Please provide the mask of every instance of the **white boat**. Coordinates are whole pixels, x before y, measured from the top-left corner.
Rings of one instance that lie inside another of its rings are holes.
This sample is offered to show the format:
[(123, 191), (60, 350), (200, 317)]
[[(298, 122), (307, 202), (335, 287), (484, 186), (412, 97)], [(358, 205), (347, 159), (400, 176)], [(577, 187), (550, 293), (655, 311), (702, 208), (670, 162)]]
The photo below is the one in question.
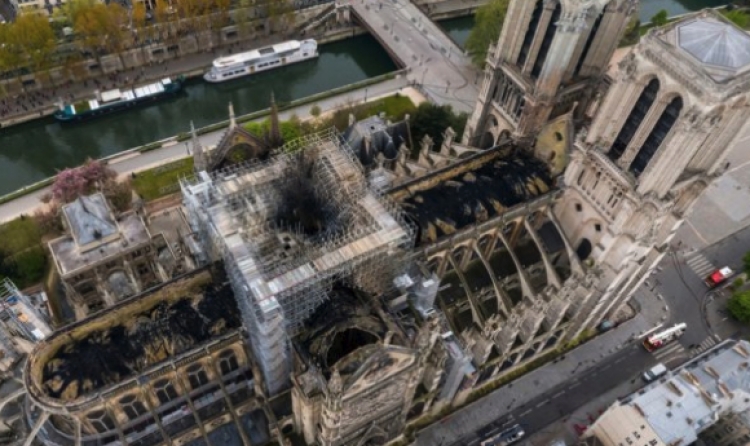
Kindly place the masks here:
[(215, 59), (211, 70), (204, 75), (204, 79), (209, 82), (216, 83), (225, 81), (314, 58), (318, 57), (317, 43), (313, 38), (301, 41), (293, 40), (266, 47)]

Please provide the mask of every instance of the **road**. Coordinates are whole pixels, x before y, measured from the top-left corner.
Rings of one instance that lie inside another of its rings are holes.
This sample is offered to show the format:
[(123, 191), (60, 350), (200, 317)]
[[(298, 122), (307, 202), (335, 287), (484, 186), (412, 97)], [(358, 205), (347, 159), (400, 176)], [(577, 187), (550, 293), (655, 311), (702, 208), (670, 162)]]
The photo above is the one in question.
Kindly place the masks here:
[(520, 424), (529, 435), (570, 414), (592, 399), (623, 383), (635, 381), (638, 386), (641, 372), (656, 364), (657, 359), (635, 342), (626, 348), (612, 355), (594, 367), (562, 384), (538, 396), (526, 403), (501, 416), (494, 422), (450, 444), (452, 446), (470, 446), (479, 445), (482, 440), (516, 424)]
[(656, 293), (660, 294), (670, 309), (671, 323), (685, 322), (689, 328), (679, 341), (688, 350), (703, 343), (712, 336), (716, 328), (707, 326), (702, 308), (710, 292), (703, 280), (711, 271), (724, 266), (729, 266), (736, 271), (742, 271), (742, 258), (750, 249), (750, 227), (747, 227), (730, 236), (699, 251), (690, 252), (682, 251), (672, 252), (661, 262), (659, 270), (647, 281)]
[(444, 31), (411, 2), (407, 0), (351, 0), (350, 5), (354, 12), (366, 22), (366, 26), (388, 51), (406, 67), (410, 68), (410, 80), (423, 86), (432, 102), (450, 105), (457, 111), (470, 112), (473, 108), (477, 98), (479, 85), (477, 83), (479, 72), (471, 63), (470, 59), (457, 44), (448, 37)]

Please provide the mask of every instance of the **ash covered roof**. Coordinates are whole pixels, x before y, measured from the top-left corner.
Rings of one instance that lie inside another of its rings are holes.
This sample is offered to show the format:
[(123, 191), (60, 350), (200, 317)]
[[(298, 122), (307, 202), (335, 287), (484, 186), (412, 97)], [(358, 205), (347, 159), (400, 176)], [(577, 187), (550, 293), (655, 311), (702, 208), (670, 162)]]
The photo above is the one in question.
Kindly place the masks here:
[[(393, 124), (389, 124), (383, 119), (375, 115), (357, 122), (345, 130), (342, 136), (359, 160), (365, 166), (371, 166), (375, 161), (378, 154), (382, 153), (385, 158), (390, 160), (396, 158), (399, 147), (403, 144), (409, 145), (410, 137), (409, 123), (405, 121)], [(365, 141), (369, 137), (369, 144)]]
[(179, 281), (160, 289), (156, 292), (93, 318), (57, 334), (48, 347), (51, 351), (36, 351), (34, 355), (41, 359), (41, 389), (50, 397), (70, 401), (88, 393), (119, 382), (144, 371), (152, 366), (238, 328), (241, 324), (234, 296), (228, 283), (213, 285), (210, 275), (206, 273), (192, 277), (192, 281)]
[(118, 227), (111, 213), (105, 198), (101, 193), (98, 193), (87, 196), (83, 196), (68, 204), (63, 206), (62, 210), (68, 222), (70, 231), (76, 243), (79, 247), (84, 246), (115, 234), (118, 232)]
[(388, 329), (386, 323), (363, 296), (358, 295), (356, 291), (342, 286), (337, 286), (330, 292), (330, 299), (321, 305), (305, 322), (304, 330), (297, 339), (298, 344), (309, 361), (321, 370), (327, 377), (332, 367), (349, 354), (362, 347), (382, 341)]
[(546, 165), (529, 154), (519, 150), (493, 150), (492, 153), (487, 153), (468, 159), (457, 165), (435, 172), (416, 181), (393, 190), (390, 196), (400, 203), (403, 209), (413, 217), (420, 227), (419, 244), (430, 243), (473, 224), (485, 221), (502, 213), (508, 208), (522, 203), (549, 191), (554, 186)]

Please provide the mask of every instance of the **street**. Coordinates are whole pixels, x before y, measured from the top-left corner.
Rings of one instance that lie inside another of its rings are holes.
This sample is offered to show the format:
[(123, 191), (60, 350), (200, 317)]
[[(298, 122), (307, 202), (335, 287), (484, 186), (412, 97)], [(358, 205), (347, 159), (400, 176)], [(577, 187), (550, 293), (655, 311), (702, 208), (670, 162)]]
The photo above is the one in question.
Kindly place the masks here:
[[(520, 424), (529, 435), (570, 414), (590, 400), (625, 382), (631, 381), (634, 386), (641, 386), (640, 375), (643, 371), (656, 364), (657, 360), (637, 343), (630, 346), (609, 357), (584, 374), (573, 376), (570, 380), (535, 398), (501, 417), (493, 423), (451, 444), (451, 446), (468, 446), (479, 445), (482, 440), (512, 425)], [(588, 424), (592, 420), (570, 420), (571, 423)]]

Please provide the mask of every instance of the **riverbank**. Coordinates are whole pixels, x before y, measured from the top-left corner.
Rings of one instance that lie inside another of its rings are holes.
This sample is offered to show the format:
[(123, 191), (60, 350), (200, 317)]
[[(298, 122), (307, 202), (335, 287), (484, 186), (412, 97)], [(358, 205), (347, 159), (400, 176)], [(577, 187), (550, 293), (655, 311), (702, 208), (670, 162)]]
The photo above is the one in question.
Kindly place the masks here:
[[(300, 100), (301, 104), (291, 106), (280, 112), (280, 119), (285, 120), (294, 115), (301, 119), (308, 119), (312, 117), (310, 110), (313, 105), (318, 105), (323, 112), (330, 112), (347, 104), (370, 102), (400, 92), (407, 92), (408, 82), (405, 75), (397, 75), (390, 79), (319, 99), (313, 97)], [(144, 147), (133, 149), (107, 157), (104, 161), (120, 175), (126, 175), (180, 159), (189, 155), (190, 147), (185, 135), (177, 135)], [(42, 206), (41, 198), (49, 192), (52, 177), (0, 198), (0, 223), (9, 221), (24, 215), (31, 215)], [(214, 146), (218, 143), (225, 130), (228, 120), (202, 129), (199, 139), (204, 147)], [(267, 116), (268, 110), (237, 118), (243, 121), (263, 120)], [(420, 101), (421, 94), (408, 90), (415, 104)]]
[[(211, 65), (215, 58), (278, 43), (289, 39), (289, 36), (275, 35), (262, 40), (255, 40), (251, 42), (234, 43), (214, 51), (197, 54), (192, 54), (173, 60), (120, 72), (115, 75), (105, 76), (103, 81), (85, 81), (81, 84), (32, 92), (27, 95), (31, 100), (27, 102), (37, 104), (33, 106), (25, 105), (28, 109), (21, 109), (18, 113), (0, 118), (0, 129), (6, 128), (52, 115), (58, 108), (57, 104), (61, 98), (71, 102), (93, 96), (97, 89), (116, 88), (143, 84), (160, 80), (165, 77), (173, 77), (184, 76), (189, 79), (200, 77)], [(364, 34), (366, 31), (359, 27), (353, 26), (344, 26), (328, 30), (317, 38), (319, 44), (331, 43)]]

